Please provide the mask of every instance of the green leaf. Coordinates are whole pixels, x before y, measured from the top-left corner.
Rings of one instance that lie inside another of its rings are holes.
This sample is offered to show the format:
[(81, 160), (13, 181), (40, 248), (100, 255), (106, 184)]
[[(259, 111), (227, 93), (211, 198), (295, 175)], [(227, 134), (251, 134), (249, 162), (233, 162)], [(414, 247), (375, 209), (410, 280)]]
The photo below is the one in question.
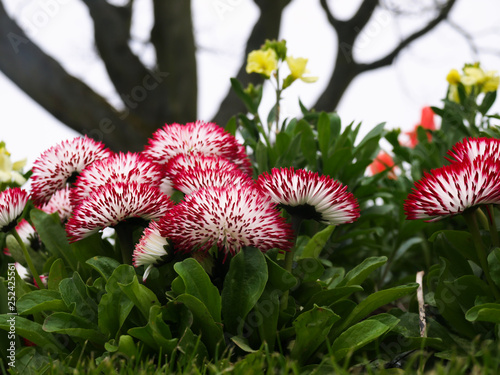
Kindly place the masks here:
[(497, 91), (491, 91), (486, 93), (481, 104), (478, 109), (481, 114), (484, 115), (486, 114), (493, 104), (495, 102), (497, 94)]
[(297, 281), (296, 277), (291, 273), (287, 271), (275, 262), (265, 253), (265, 259), (267, 264), (268, 272), (268, 285), (269, 285), (283, 292), (290, 289), (296, 285)]
[(488, 256), (487, 261), (488, 259), (488, 265), (491, 277), (496, 285), (500, 288), (500, 248), (496, 248), (492, 250)]
[(317, 153), (317, 147), (316, 142), (311, 126), (308, 122), (304, 120), (300, 120), (297, 124), (295, 130), (296, 134), (301, 133), (301, 141), (300, 145), (302, 153), (307, 161), (309, 166), (316, 167)]
[(267, 147), (260, 141), (259, 141), (256, 148), (255, 153), (256, 160), (258, 173), (260, 174), (264, 172), (269, 172), (270, 170), (269, 166), (268, 159)]
[(64, 353), (68, 350), (50, 333), (44, 331), (41, 324), (32, 321), (20, 316), (6, 315), (0, 315), (0, 329), (7, 331), (9, 331), (12, 323), (10, 322), (15, 322), (16, 334), (27, 339), (43, 349), (48, 353)]
[(496, 303), (485, 303), (487, 304), (482, 304), (474, 307), (470, 309), (466, 312), (466, 319), (473, 322), (478, 321), (490, 322), (498, 324), (500, 323), (500, 304)]
[[(255, 306), (252, 313), (256, 315), (255, 319), (247, 319), (249, 325), (255, 321), (261, 322), (257, 326), (261, 340), (261, 342), (267, 342), (271, 350), (273, 350), (277, 336), (278, 328), (278, 321), (280, 310), (280, 302), (279, 298), (282, 294), (277, 292), (277, 290), (272, 286), (268, 284), (264, 290), (259, 300)], [(256, 327), (247, 327), (251, 329)]]
[(313, 305), (324, 306), (329, 306), (341, 299), (349, 296), (353, 293), (364, 290), (361, 286), (357, 285), (352, 285), (350, 286), (338, 287), (331, 289), (323, 290), (313, 295), (304, 307), (305, 310), (309, 310)]
[(230, 264), (229, 270), (224, 282), (222, 294), (222, 313), (227, 331), (235, 334), (239, 324), (244, 321), (245, 318), (257, 302), (264, 290), (268, 277), (268, 272), (265, 258), (261, 251), (255, 248), (245, 248), (233, 257)]
[(62, 280), (68, 277), (66, 271), (64, 263), (62, 259), (58, 258), (52, 264), (50, 268), (48, 279), (48, 290), (59, 290), (59, 285)]
[(110, 275), (105, 287), (107, 293), (102, 296), (99, 302), (98, 309), (98, 322), (99, 328), (103, 333), (113, 337), (117, 334), (128, 316), (134, 305), (134, 304), (127, 295), (123, 292), (118, 283), (132, 283), (135, 276), (134, 270), (127, 265), (121, 265), (115, 269), (113, 273)]
[(90, 265), (94, 269), (103, 277), (105, 281), (109, 281), (108, 280), (116, 269), (122, 264), (116, 260), (111, 258), (100, 256), (96, 256), (87, 260), (86, 263)]
[(233, 135), (233, 137), (236, 133), (237, 127), (236, 117), (234, 116), (232, 117), (231, 117), (224, 128), (226, 132)]
[(77, 315), (88, 319), (97, 323), (97, 304), (89, 295), (88, 288), (76, 271), (71, 278), (67, 278), (61, 281), (59, 285), (59, 291), (63, 300), (70, 309)]
[(254, 104), (251, 97), (246, 93), (245, 93), (243, 88), (240, 82), (235, 78), (231, 78), (230, 80), (232, 88), (237, 95), (243, 102), (247, 108), (250, 113), (256, 113), (257, 109), (258, 108), (254, 108)]
[(383, 290), (373, 293), (368, 296), (356, 306), (342, 324), (342, 325), (334, 330), (333, 337), (335, 336), (353, 324), (359, 321), (378, 308), (409, 294), (415, 292), (418, 287), (418, 283), (411, 283), (409, 284)]
[(82, 339), (91, 341), (92, 343), (104, 345), (106, 341), (106, 337), (99, 331), (97, 326), (85, 318), (71, 314), (62, 312), (56, 312), (46, 318), (43, 325), (43, 329), (47, 332), (51, 332), (63, 334), (67, 334), (73, 337), (77, 337)]
[(381, 257), (372, 257), (365, 259), (362, 263), (355, 267), (345, 275), (344, 279), (337, 286), (342, 286), (359, 285), (376, 269), (384, 265), (387, 261), (387, 257), (383, 256)]
[(218, 290), (212, 283), (209, 277), (199, 262), (192, 258), (188, 258), (181, 262), (179, 262), (174, 265), (174, 269), (183, 280), (185, 288), (185, 293), (193, 296), (200, 300), (205, 305), (215, 321), (221, 323), (221, 297), (219, 294)]
[(149, 320), (149, 312), (151, 307), (155, 305), (160, 305), (159, 301), (154, 292), (149, 289), (144, 285), (139, 283), (138, 279), (132, 266), (128, 265), (123, 265), (120, 267), (127, 267), (134, 272), (134, 276), (131, 282), (126, 283), (122, 283), (118, 282), (117, 284), (121, 289), (140, 311), (145, 318)]
[(319, 258), (320, 254), (328, 240), (335, 229), (336, 225), (329, 225), (324, 229), (316, 233), (309, 241), (304, 248), (300, 257), (303, 258)]
[(296, 340), (291, 352), (291, 357), (300, 363), (303, 364), (325, 340), (333, 325), (333, 324), (341, 318), (328, 308), (315, 306), (312, 309), (304, 312), (298, 316), (293, 323), (296, 334)]
[(42, 290), (35, 290), (24, 295), (18, 300), (16, 305), (18, 314), (23, 315), (28, 315), (44, 311), (68, 311), (66, 304), (62, 301), (60, 293), (54, 290), (40, 289)]
[(180, 302), (186, 305), (193, 315), (193, 323), (192, 328), (194, 333), (201, 333), (202, 340), (211, 354), (214, 355), (218, 352), (222, 352), (224, 348), (224, 337), (222, 329), (222, 325), (216, 323), (205, 305), (197, 298), (189, 294), (183, 294), (178, 296), (175, 301)]
[(348, 354), (353, 352), (375, 340), (390, 330), (390, 326), (373, 319), (369, 319), (358, 323), (348, 329), (335, 339), (331, 347), (331, 351), (334, 357), (337, 362), (343, 359)]
[[(370, 158), (371, 156), (378, 146), (379, 141), (382, 136), (384, 132), (385, 123), (380, 123), (367, 133), (365, 137), (361, 141), (355, 148), (353, 154), (360, 159)], [(371, 147), (367, 147), (371, 144)]]
[(156, 351), (160, 351), (168, 356), (170, 356), (173, 351), (176, 347), (178, 342), (178, 338), (172, 338), (170, 330), (167, 324), (162, 320), (162, 313), (163, 309), (157, 305), (152, 305), (148, 314), (149, 317), (147, 325), (143, 327), (135, 327), (128, 330), (128, 334), (136, 338)]
[[(433, 242), (437, 239), (441, 239), (447, 244), (442, 248), (447, 249), (448, 247), (448, 253), (443, 254), (450, 260), (454, 260), (449, 258), (450, 256), (449, 251), (454, 250), (460, 254), (466, 259), (474, 261), (476, 264), (480, 265), (479, 259), (474, 249), (475, 249), (471, 234), (465, 231), (449, 230), (442, 230), (434, 233), (429, 239), (430, 242)], [(452, 254), (451, 258), (455, 258)]]
[(56, 213), (50, 215), (38, 209), (32, 209), (30, 213), (30, 217), (42, 242), (50, 253), (56, 257), (64, 259), (69, 266), (75, 271), (77, 268), (77, 258), (73, 253), (72, 249), (67, 239), (65, 230), (61, 225), (58, 214)]
[(318, 137), (319, 148), (323, 157), (324, 158), (328, 158), (329, 148), (331, 140), (331, 133), (330, 120), (327, 113), (321, 112), (318, 119), (317, 125)]

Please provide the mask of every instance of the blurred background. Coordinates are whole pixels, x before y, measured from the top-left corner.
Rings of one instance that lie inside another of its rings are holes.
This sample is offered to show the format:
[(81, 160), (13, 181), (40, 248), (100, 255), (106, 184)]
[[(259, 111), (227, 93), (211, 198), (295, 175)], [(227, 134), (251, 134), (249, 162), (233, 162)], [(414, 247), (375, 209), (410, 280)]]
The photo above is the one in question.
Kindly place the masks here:
[[(387, 122), (387, 127), (409, 130), (420, 122), (421, 111), (424, 106), (440, 106), (447, 89), (446, 74), (453, 68), (460, 70), (464, 64), (479, 61), (484, 70), (500, 70), (500, 3), (496, 0), (423, 0), (419, 1), (369, 0), (176, 0), (0, 0), (0, 107), (3, 115), (0, 125), (0, 140), (5, 141), (14, 161), (28, 157), (28, 168), (41, 152), (62, 140), (86, 133), (116, 150), (140, 150), (154, 130), (167, 122), (214, 121), (223, 126), (231, 116), (245, 109), (231, 91), (229, 79), (237, 76), (244, 84), (261, 82), (257, 74), (247, 75), (244, 71), (247, 52), (260, 47), (266, 39), (286, 39), (289, 55), (308, 58), (309, 75), (320, 77), (316, 83), (297, 82), (284, 92), (282, 116), (300, 116), (299, 98), (306, 107), (338, 112), (344, 124), (363, 122), (361, 133), (365, 133), (380, 122)], [(274, 102), (273, 88), (265, 87), (262, 109), (264, 119)], [(491, 112), (500, 112), (498, 100)]]

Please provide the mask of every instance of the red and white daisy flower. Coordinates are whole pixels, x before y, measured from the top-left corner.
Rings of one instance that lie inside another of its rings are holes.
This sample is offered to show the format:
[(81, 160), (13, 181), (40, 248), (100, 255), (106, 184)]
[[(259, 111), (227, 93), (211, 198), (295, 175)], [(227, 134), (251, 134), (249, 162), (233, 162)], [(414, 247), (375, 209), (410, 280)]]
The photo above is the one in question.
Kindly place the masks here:
[(23, 211), (29, 198), (29, 194), (24, 190), (20, 188), (16, 187), (17, 188), (10, 188), (0, 192), (0, 231), (7, 232), (14, 228), (17, 223), (17, 219), (19, 218)]
[(238, 167), (235, 164), (224, 158), (216, 156), (209, 156), (199, 153), (191, 153), (189, 154), (179, 154), (172, 158), (165, 164), (164, 173), (165, 176), (162, 181), (160, 188), (161, 191), (170, 196), (171, 196), (174, 190), (174, 180), (178, 175), (187, 172), (185, 171), (195, 169), (199, 171), (211, 170), (226, 171), (239, 171)]
[(143, 276), (143, 280), (146, 280), (152, 268), (155, 264), (159, 263), (162, 257), (168, 255), (167, 249), (169, 245), (166, 238), (161, 235), (157, 221), (151, 221), (149, 225), (145, 230), (139, 242), (135, 247), (133, 254), (133, 264), (136, 268), (142, 265), (147, 266)]
[(404, 209), (408, 219), (425, 219), (430, 222), (460, 213), (469, 208), (483, 204), (500, 204), (500, 161), (482, 157), (476, 158), (473, 162), (456, 163), (433, 170), (417, 182), (405, 202)]
[(197, 251), (207, 251), (215, 245), (227, 255), (237, 253), (245, 246), (252, 246), (264, 251), (275, 248), (287, 251), (291, 248), (293, 235), (291, 227), (279, 213), (270, 199), (249, 186), (243, 186), (239, 188), (235, 187), (219, 188), (203, 188), (186, 197), (184, 201), (177, 205), (162, 218), (159, 223), (163, 236), (171, 240), (176, 251), (188, 252)]
[(165, 164), (172, 158), (179, 154), (201, 153), (207, 156), (219, 156), (225, 158), (243, 168), (246, 174), (250, 162), (244, 150), (235, 137), (216, 124), (198, 121), (183, 125), (175, 123), (170, 125), (166, 125), (162, 128), (158, 129), (149, 140), (143, 152), (147, 157), (161, 164)]
[(134, 182), (128, 183), (118, 182), (102, 186), (81, 202), (74, 210), (73, 215), (69, 220), (66, 226), (66, 231), (72, 243), (89, 236), (97, 232), (102, 229), (115, 226), (122, 221), (133, 218), (141, 218), (147, 220), (155, 220), (160, 218), (173, 207), (172, 201), (156, 187), (151, 186)]
[(289, 168), (272, 169), (271, 174), (265, 172), (258, 177), (257, 186), (264, 194), (268, 194), (274, 202), (280, 205), (292, 215), (307, 219), (313, 219), (331, 225), (335, 225), (354, 222), (359, 216), (359, 206), (353, 194), (347, 191), (347, 187), (327, 176), (321, 176), (316, 173), (300, 169), (296, 170), (292, 167)]
[(70, 195), (72, 194), (72, 188), (67, 186), (62, 189), (55, 192), (47, 203), (37, 207), (46, 213), (51, 214), (57, 212), (60, 218), (61, 222), (68, 220), (71, 215), (73, 210), (73, 206), (70, 199)]
[(125, 154), (120, 152), (106, 159), (97, 161), (86, 167), (78, 176), (71, 193), (71, 201), (75, 206), (93, 191), (106, 184), (112, 182), (135, 182), (149, 184), (153, 186), (159, 186), (162, 176), (162, 169), (160, 165), (153, 162), (142, 155), (137, 153), (127, 153)]
[(112, 155), (111, 151), (105, 148), (103, 144), (95, 141), (86, 137), (78, 137), (71, 140), (64, 141), (57, 145), (48, 149), (34, 162), (32, 170), (32, 198), (36, 204), (42, 204), (48, 202), (50, 198), (56, 191), (64, 188), (68, 182), (75, 182), (71, 180), (87, 166), (97, 160), (104, 159)]
[(466, 138), (461, 142), (459, 142), (453, 146), (452, 150), (448, 151), (448, 155), (452, 158), (445, 158), (452, 163), (459, 162), (471, 162), (476, 158), (484, 155), (487, 158), (491, 158), (494, 160), (500, 159), (500, 140), (498, 139), (481, 137), (482, 138)]
[(31, 246), (34, 240), (38, 241), (38, 235), (35, 229), (27, 220), (23, 219), (21, 219), (17, 225), (15, 227), (18, 234), (21, 239), (26, 246)]
[(212, 169), (189, 168), (185, 171), (176, 175), (173, 181), (173, 187), (185, 194), (192, 194), (193, 192), (205, 187), (224, 187), (233, 186), (238, 188), (242, 188), (242, 186), (253, 186), (254, 182), (252, 179), (238, 169), (230, 171), (223, 171)]

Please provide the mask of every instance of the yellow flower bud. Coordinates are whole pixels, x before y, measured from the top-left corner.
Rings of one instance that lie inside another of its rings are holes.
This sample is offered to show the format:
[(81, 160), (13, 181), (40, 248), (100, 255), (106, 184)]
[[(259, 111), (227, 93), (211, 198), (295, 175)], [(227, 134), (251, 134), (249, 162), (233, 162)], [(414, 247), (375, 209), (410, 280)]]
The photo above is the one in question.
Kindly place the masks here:
[(309, 83), (317, 81), (318, 77), (304, 77), (304, 74), (310, 72), (306, 68), (307, 63), (309, 59), (301, 58), (294, 58), (290, 56), (286, 58), (287, 64), (291, 72), (291, 75), (295, 81), (295, 79), (300, 79), (305, 82)]
[(484, 72), (481, 68), (477, 67), (465, 67), (464, 70), (465, 75), (461, 78), (461, 82), (466, 86), (470, 86), (474, 85), (481, 84), (483, 83), (486, 77)]
[(21, 174), (22, 168), (26, 165), (26, 160), (18, 161), (13, 164), (10, 158), (10, 154), (4, 146), (0, 146), (0, 182), (4, 182), (9, 183), (13, 181), (19, 185), (25, 184), (26, 180)]
[(277, 69), (278, 65), (278, 61), (277, 56), (275, 51), (271, 49), (264, 50), (255, 50), (249, 53), (247, 60), (246, 72), (249, 74), (252, 73), (258, 73), (263, 75), (269, 78), (273, 71)]
[(446, 78), (449, 84), (455, 85), (459, 82), (460, 82), (461, 77), (459, 72), (455, 69), (451, 69)]

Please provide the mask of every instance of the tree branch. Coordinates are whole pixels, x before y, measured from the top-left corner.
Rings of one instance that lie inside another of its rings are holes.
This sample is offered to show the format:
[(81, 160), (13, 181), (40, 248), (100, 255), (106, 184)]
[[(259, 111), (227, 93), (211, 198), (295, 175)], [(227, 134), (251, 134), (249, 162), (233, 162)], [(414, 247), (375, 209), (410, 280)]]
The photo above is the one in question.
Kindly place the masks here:
[(362, 72), (371, 70), (390, 65), (401, 51), (414, 41), (426, 34), (432, 30), (441, 22), (447, 18), (453, 6), (456, 2), (456, 0), (448, 0), (445, 4), (441, 9), (436, 17), (433, 19), (425, 26), (421, 29), (411, 34), (402, 40), (394, 49), (394, 50), (384, 57), (380, 59), (370, 63), (364, 64), (359, 64), (360, 69)]
[[(254, 0), (260, 9), (260, 16), (253, 28), (246, 45), (244, 59), (236, 76), (245, 88), (250, 82), (255, 85), (263, 82), (263, 80), (258, 74), (246, 74), (246, 56), (253, 50), (259, 49), (266, 39), (278, 39), (283, 9), (289, 4), (291, 0)], [(230, 88), (212, 121), (222, 126), (224, 126), (231, 117), (240, 112), (246, 112), (246, 107), (231, 88)]]
[(60, 121), (71, 128), (83, 134), (87, 134), (97, 140), (104, 141), (107, 146), (115, 150), (138, 150), (138, 142), (145, 143), (146, 137), (142, 135), (140, 122), (133, 116), (118, 112), (103, 98), (81, 81), (66, 72), (58, 62), (46, 54), (35, 44), (28, 37), (15, 21), (9, 17), (0, 1), (0, 66), (0, 70), (34, 100)]
[(165, 83), (163, 100), (166, 100), (167, 93), (173, 93), (168, 96), (170, 113), (168, 118), (178, 123), (192, 122), (197, 119), (197, 77), (196, 52), (191, 10), (191, 0), (174, 1), (153, 0), (155, 22), (151, 34), (151, 40), (156, 52), (158, 66), (161, 71), (170, 73)]

